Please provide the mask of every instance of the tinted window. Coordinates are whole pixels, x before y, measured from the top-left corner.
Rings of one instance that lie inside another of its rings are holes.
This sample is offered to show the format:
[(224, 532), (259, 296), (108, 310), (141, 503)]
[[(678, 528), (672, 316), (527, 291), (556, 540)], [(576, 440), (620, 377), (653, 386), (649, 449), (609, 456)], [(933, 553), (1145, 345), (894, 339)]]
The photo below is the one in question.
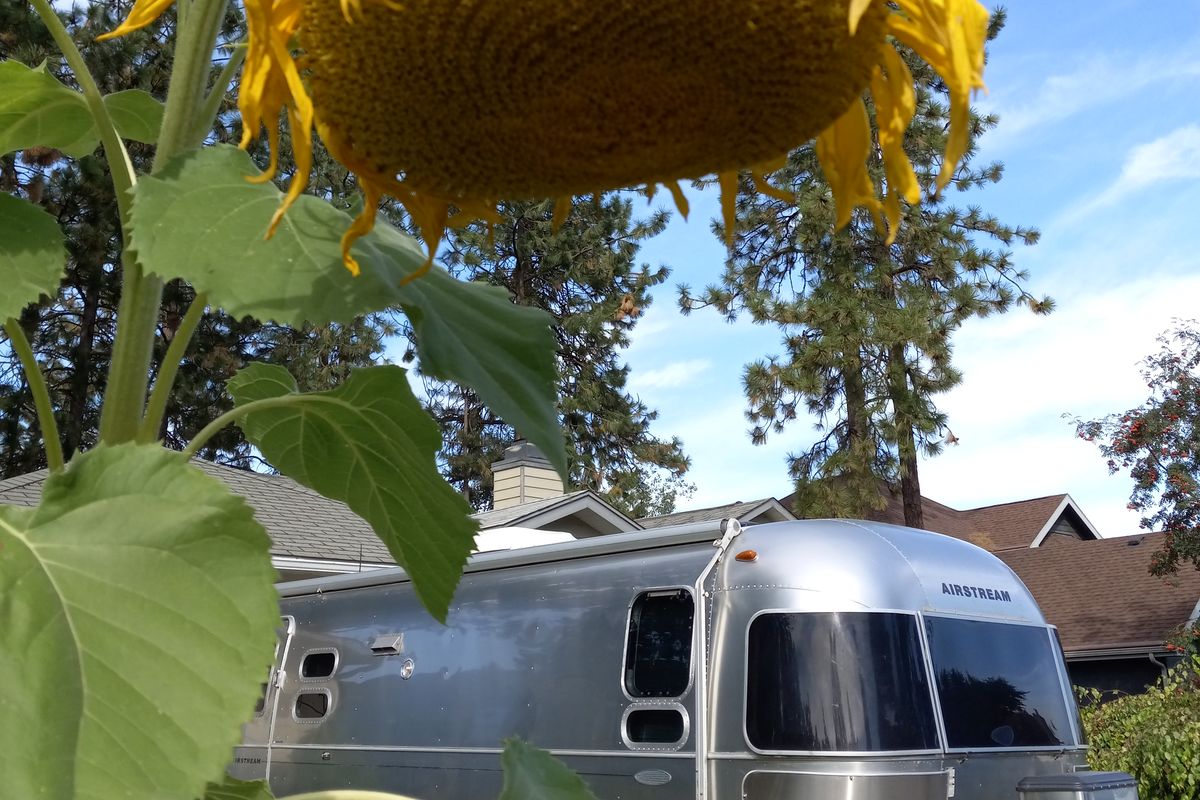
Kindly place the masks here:
[(684, 734), (684, 722), (682, 713), (676, 709), (644, 709), (631, 712), (627, 719), (627, 734), (630, 741), (638, 743), (655, 743), (672, 744), (680, 741)]
[(302, 693), (297, 696), (295, 708), (295, 716), (299, 719), (318, 719), (324, 717), (328, 711), (329, 695), (322, 692), (315, 693)]
[(1073, 741), (1071, 718), (1060, 681), (1060, 660), (1047, 628), (934, 617), (927, 617), (926, 624), (949, 747), (954, 748), (986, 748), (1056, 746)]
[(316, 678), (327, 677), (333, 674), (336, 662), (336, 654), (330, 650), (324, 652), (310, 653), (305, 656), (302, 662), (301, 673), (303, 678)]
[(631, 610), (625, 664), (625, 686), (631, 697), (678, 697), (686, 690), (689, 678), (693, 612), (693, 605), (690, 594), (682, 589), (658, 592), (648, 592), (638, 597)]
[(930, 693), (915, 618), (910, 615), (848, 612), (840, 613), (765, 614), (755, 618), (749, 630), (746, 725), (749, 741), (759, 750), (825, 751), (882, 751), (935, 749), (938, 745)]

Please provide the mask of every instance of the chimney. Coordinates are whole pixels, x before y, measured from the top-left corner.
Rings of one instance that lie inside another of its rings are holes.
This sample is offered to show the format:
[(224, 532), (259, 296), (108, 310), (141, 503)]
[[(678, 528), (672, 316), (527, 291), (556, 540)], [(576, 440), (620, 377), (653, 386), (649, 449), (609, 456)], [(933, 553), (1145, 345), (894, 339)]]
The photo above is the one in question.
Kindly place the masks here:
[(550, 463), (534, 445), (523, 439), (519, 439), (507, 448), (502, 459), (492, 464), (493, 478), (493, 509), (498, 510), (515, 506), (525, 503), (564, 495), (563, 483)]

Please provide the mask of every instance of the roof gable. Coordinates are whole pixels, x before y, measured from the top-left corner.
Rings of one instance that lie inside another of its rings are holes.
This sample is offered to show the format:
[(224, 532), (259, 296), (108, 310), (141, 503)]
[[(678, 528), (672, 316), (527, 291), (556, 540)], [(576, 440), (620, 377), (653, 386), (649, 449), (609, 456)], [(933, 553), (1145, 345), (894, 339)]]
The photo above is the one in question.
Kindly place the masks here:
[(508, 527), (519, 527), (543, 530), (552, 529), (568, 532), (579, 538), (637, 530), (641, 528), (639, 524), (610, 505), (598, 494), (588, 489), (560, 496), (522, 504), (502, 509), (483, 512), (474, 515), (483, 530)]
[(644, 518), (637, 520), (643, 528), (654, 528), (732, 518), (745, 525), (792, 520), (797, 518), (779, 501), (773, 498), (764, 498), (753, 501), (728, 503), (723, 505), (677, 512), (661, 516)]

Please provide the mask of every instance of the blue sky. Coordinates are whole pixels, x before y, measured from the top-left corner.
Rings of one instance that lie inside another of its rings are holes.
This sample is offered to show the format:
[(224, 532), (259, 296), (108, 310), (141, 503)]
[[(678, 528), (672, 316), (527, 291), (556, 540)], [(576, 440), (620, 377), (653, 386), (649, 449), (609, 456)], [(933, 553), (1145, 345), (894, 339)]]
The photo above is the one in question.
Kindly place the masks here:
[[(976, 99), (977, 107), (1000, 115), (1000, 125), (983, 139), (979, 159), (1004, 161), (1005, 180), (968, 198), (1007, 222), (1037, 226), (1044, 236), (1038, 245), (1016, 251), (1016, 262), (1031, 273), (1028, 286), (1034, 295), (1050, 294), (1059, 304), (1052, 316), (1036, 317), (1024, 309), (966, 324), (955, 339), (955, 360), (966, 377), (940, 402), (960, 443), (921, 465), (923, 494), (959, 509), (1067, 492), (1105, 536), (1137, 533), (1138, 517), (1127, 510), (1129, 478), (1109, 475), (1097, 449), (1076, 439), (1064, 413), (1090, 417), (1135, 406), (1145, 395), (1136, 362), (1156, 349), (1154, 338), (1176, 318), (1200, 317), (1200, 245), (1196, 220), (1200, 197), (1200, 2), (1123, 2), (1055, 3), (1021, 0), (1008, 5), (1009, 24), (993, 44), (985, 78), (990, 92)], [(815, 434), (803, 418), (759, 448), (749, 443), (741, 384), (744, 363), (780, 351), (778, 330), (742, 322), (730, 326), (708, 310), (682, 317), (675, 307), (675, 287), (682, 282), (698, 288), (719, 278), (725, 253), (707, 225), (717, 212), (715, 191), (693, 196), (690, 222), (675, 218), (666, 232), (643, 248), (640, 260), (674, 270), (636, 329), (628, 356), (631, 389), (660, 413), (656, 434), (683, 438), (697, 492), (681, 509), (789, 493), (786, 454), (805, 449)]]

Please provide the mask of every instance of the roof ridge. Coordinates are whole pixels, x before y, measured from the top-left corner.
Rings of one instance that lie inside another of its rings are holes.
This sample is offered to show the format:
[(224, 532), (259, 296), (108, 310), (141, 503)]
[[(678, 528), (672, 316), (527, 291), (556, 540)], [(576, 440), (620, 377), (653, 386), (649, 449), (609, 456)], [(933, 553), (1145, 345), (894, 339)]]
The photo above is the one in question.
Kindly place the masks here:
[(967, 509), (963, 509), (960, 513), (970, 513), (1008, 506), (1027, 504), (1043, 500), (1053, 499), (1057, 499), (1061, 502), (1062, 499), (1069, 497), (1069, 493), (1062, 492), (1043, 496), (999, 503)]

